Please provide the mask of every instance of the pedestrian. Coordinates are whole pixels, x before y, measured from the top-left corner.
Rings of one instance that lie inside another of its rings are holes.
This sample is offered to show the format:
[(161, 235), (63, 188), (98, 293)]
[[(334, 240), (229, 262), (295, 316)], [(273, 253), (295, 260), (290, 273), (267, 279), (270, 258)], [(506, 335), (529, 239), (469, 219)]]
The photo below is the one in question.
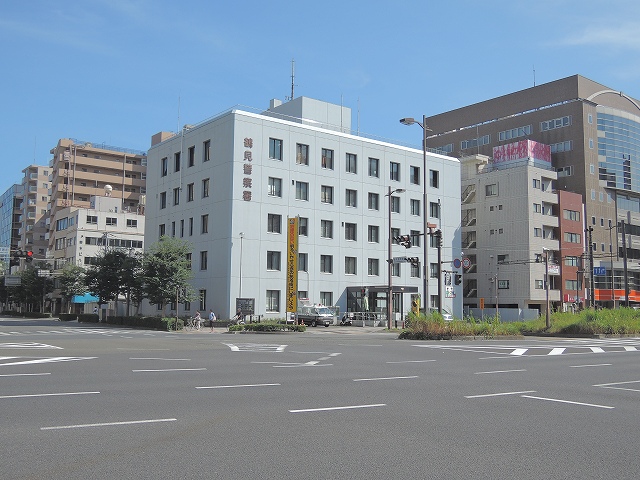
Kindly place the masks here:
[(98, 313), (98, 308), (96, 305), (93, 310), (93, 314), (97, 315)]
[(202, 319), (199, 311), (196, 311), (195, 315), (194, 316), (195, 326), (197, 330), (200, 330), (201, 326), (201, 321)]
[(213, 332), (214, 324), (215, 319), (216, 321), (216, 316), (212, 309), (210, 309), (209, 316), (210, 325), (211, 329), (211, 332)]

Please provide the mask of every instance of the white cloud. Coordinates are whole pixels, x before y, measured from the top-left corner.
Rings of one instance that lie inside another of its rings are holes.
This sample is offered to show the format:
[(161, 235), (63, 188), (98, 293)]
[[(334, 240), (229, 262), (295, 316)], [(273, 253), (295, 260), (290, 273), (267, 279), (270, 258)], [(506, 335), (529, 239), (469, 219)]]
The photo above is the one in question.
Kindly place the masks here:
[(620, 49), (640, 50), (640, 22), (623, 24), (616, 26), (595, 26), (589, 27), (578, 33), (567, 37), (561, 41), (564, 45), (575, 46), (587, 46), (604, 47)]

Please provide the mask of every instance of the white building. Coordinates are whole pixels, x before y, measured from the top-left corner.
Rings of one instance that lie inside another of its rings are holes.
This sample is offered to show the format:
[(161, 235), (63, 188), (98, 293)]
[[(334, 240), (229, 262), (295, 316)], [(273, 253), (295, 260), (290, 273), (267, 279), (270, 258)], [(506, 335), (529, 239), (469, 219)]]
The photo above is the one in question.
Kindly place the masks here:
[[(260, 114), (234, 109), (175, 134), (163, 132), (153, 136), (148, 156), (145, 242), (149, 246), (163, 235), (180, 237), (192, 243), (193, 286), (201, 295), (199, 304), (179, 305), (178, 312), (214, 309), (220, 318), (233, 316), (237, 298), (255, 298), (255, 313), (278, 318), (285, 317), (287, 217), (300, 217), (298, 259), (298, 295), (315, 303), (338, 306), (342, 312), (363, 310), (362, 292), (367, 291), (370, 311), (385, 312), (389, 228), (388, 217), (388, 190), (406, 189), (391, 196), (393, 235), (413, 235), (415, 245), (408, 249), (394, 244), (392, 256), (420, 257), (420, 267), (398, 262), (393, 268), (394, 312), (407, 313), (415, 296), (422, 292), (423, 151), (359, 136), (350, 133), (351, 109), (299, 96), (285, 105), (273, 100), (269, 110)], [(443, 229), (443, 267), (450, 270), (449, 263), (460, 256), (460, 165), (458, 159), (429, 153), (427, 160), (430, 182), (427, 191), (431, 223)], [(461, 286), (453, 286), (454, 299), (444, 295), (443, 309), (459, 317), (462, 313)], [(428, 293), (431, 306), (438, 307), (438, 278), (429, 278)], [(437, 249), (430, 241), (428, 260), (430, 272), (437, 272)], [(157, 312), (155, 305), (149, 313)]]
[[(85, 266), (91, 265), (99, 254), (106, 248), (121, 248), (127, 250), (132, 254), (142, 253), (144, 245), (145, 216), (134, 211), (122, 210), (122, 199), (109, 196), (96, 196), (90, 198), (90, 208), (66, 207), (58, 209), (54, 218), (53, 226), (50, 232), (52, 248), (49, 253), (54, 271), (62, 269), (66, 263), (70, 263)], [(57, 304), (55, 310), (60, 312), (61, 302), (58, 291), (53, 293), (59, 295), (55, 300)], [(105, 194), (111, 193), (107, 186)]]

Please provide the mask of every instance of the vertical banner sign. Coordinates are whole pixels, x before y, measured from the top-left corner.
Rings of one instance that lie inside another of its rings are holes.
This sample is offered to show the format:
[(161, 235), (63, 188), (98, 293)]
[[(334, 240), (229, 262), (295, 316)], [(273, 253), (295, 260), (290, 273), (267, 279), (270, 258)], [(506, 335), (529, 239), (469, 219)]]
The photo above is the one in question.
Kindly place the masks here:
[(291, 218), (288, 218), (288, 231), (287, 254), (287, 261), (286, 298), (287, 312), (297, 312), (297, 294), (298, 284), (297, 280), (298, 270), (297, 266), (298, 260), (298, 217)]

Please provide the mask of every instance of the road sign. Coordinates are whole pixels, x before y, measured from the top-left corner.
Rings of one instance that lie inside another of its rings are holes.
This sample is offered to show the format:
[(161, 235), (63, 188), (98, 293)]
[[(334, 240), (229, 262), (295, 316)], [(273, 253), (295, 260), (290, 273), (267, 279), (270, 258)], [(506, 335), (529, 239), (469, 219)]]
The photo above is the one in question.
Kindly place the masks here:
[(407, 258), (408, 257), (393, 257), (393, 263), (405, 263), (408, 261)]
[(594, 267), (593, 270), (593, 275), (596, 276), (602, 276), (606, 275), (606, 267)]
[(480, 300), (480, 309), (484, 309), (485, 303), (484, 298), (481, 297)]
[(462, 267), (466, 269), (470, 267), (471, 265), (471, 261), (468, 257), (464, 257), (462, 260)]
[(2, 246), (4, 247), (0, 247), (0, 255), (8, 255), (10, 252), (10, 247), (8, 247)]
[(6, 276), (5, 277), (5, 286), (20, 286), (21, 284), (21, 276), (17, 275), (8, 275)]
[(453, 267), (457, 269), (459, 269), (461, 267), (462, 263), (460, 259), (456, 258), (453, 261)]

